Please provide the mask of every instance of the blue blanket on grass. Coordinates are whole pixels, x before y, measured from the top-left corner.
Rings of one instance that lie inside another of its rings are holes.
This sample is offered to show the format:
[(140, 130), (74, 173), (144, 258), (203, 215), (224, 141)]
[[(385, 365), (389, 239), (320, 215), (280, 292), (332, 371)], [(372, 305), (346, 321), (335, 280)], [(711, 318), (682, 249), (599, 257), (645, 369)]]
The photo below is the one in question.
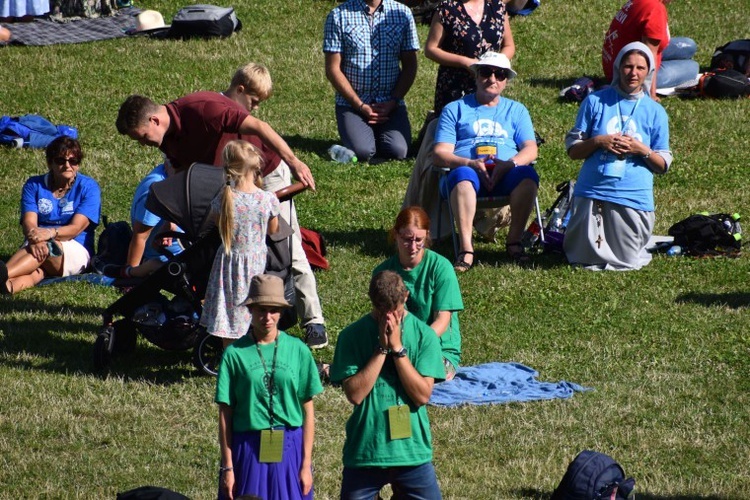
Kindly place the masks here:
[(64, 277), (54, 277), (46, 278), (40, 282), (37, 286), (41, 286), (64, 282), (84, 281), (95, 285), (112, 286), (116, 278), (112, 278), (94, 273), (83, 273), (83, 274)]
[(507, 363), (493, 362), (480, 365), (459, 368), (454, 379), (435, 385), (429, 404), (436, 406), (482, 405), (552, 399), (559, 398), (566, 399), (572, 397), (575, 392), (594, 390), (565, 380), (555, 383), (537, 381), (538, 371), (518, 363)]

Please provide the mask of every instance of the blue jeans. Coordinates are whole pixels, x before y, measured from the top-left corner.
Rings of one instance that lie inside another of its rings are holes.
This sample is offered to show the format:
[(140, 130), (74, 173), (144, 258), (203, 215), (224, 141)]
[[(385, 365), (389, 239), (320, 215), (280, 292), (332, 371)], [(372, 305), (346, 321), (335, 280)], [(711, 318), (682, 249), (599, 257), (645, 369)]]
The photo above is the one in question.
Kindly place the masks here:
[(392, 499), (434, 500), (438, 500), (442, 498), (432, 463), (428, 463), (417, 466), (386, 467), (364, 467), (358, 468), (344, 467), (341, 494), (341, 500), (372, 500), (385, 484), (391, 484), (394, 494)]
[(368, 161), (375, 156), (384, 159), (404, 159), (407, 155), (411, 140), (411, 128), (406, 106), (401, 104), (395, 108), (386, 123), (374, 125), (368, 124), (362, 115), (349, 106), (336, 105), (336, 116), (338, 129), (343, 145), (356, 153), (359, 161)]
[(696, 79), (699, 71), (699, 64), (691, 58), (696, 54), (697, 46), (694, 40), (684, 37), (673, 37), (664, 51), (663, 50), (661, 65), (657, 74), (657, 88), (671, 88), (690, 81)]

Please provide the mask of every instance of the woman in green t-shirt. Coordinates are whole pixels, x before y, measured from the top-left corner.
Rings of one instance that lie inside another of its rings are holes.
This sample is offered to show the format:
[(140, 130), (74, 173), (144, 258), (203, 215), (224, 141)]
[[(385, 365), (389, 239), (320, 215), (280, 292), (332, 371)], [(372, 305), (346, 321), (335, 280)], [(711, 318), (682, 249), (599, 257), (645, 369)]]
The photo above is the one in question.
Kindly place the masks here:
[(446, 258), (428, 249), (430, 242), (429, 232), (430, 218), (422, 208), (414, 206), (405, 208), (399, 213), (389, 234), (389, 241), (396, 244), (397, 253), (376, 267), (372, 274), (385, 270), (392, 270), (400, 275), (410, 293), (406, 306), (409, 312), (429, 325), (439, 337), (446, 370), (446, 380), (452, 379), (459, 365), (461, 350), (461, 338), (457, 313), (464, 308), (457, 277), (452, 265)]
[(218, 374), (215, 401), (219, 406), (219, 440), (221, 455), (219, 498), (229, 498), (249, 494), (265, 498), (311, 499), (313, 482), (311, 460), (314, 435), (314, 413), (312, 397), (323, 391), (314, 360), (309, 349), (302, 341), (279, 330), (277, 326), (282, 309), (290, 306), (285, 299), (283, 281), (275, 276), (261, 274), (253, 277), (250, 283), (250, 294), (246, 302), (252, 316), (250, 331), (224, 350)]

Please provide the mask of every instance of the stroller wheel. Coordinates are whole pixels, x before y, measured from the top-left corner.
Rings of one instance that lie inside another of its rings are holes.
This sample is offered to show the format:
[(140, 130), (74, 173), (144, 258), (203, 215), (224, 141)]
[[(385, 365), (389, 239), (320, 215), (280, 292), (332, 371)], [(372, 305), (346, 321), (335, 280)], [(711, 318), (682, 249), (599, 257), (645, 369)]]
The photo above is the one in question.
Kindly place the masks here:
[(124, 319), (116, 321), (113, 325), (114, 329), (114, 338), (112, 352), (118, 355), (131, 353), (135, 350), (137, 342), (137, 333), (134, 325), (131, 321)]
[(112, 343), (113, 338), (112, 333), (109, 329), (106, 329), (98, 335), (94, 345), (94, 353), (93, 361), (95, 370), (101, 372), (107, 370), (111, 361)]
[(193, 352), (193, 362), (195, 367), (201, 372), (212, 376), (216, 376), (223, 351), (223, 344), (220, 338), (211, 335), (201, 328), (201, 332)]

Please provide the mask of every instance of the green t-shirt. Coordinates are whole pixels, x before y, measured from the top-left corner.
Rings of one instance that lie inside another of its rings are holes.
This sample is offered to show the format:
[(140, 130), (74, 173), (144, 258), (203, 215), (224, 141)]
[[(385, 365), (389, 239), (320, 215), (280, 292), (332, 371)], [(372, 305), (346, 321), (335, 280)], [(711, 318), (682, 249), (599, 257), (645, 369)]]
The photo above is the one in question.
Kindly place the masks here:
[[(389, 355), (373, 388), (360, 405), (355, 406), (346, 426), (346, 438), (343, 451), (343, 464), (347, 467), (363, 467), (414, 466), (430, 462), (432, 458), (432, 442), (426, 406), (417, 407), (411, 402), (398, 377), (392, 357)], [(340, 334), (337, 341), (334, 359), (330, 373), (332, 382), (341, 381), (356, 374), (372, 357), (378, 343), (378, 323), (369, 313), (347, 327)], [(410, 361), (420, 374), (441, 381), (445, 375), (438, 339), (431, 328), (411, 314), (407, 314), (402, 324), (402, 343), (406, 347)], [(407, 403), (410, 407), (411, 438), (393, 440), (389, 439), (388, 407)]]
[(422, 261), (413, 270), (405, 270), (402, 266), (397, 255), (386, 260), (374, 269), (373, 275), (384, 270), (391, 270), (398, 273), (404, 282), (410, 294), (406, 304), (407, 310), (429, 325), (433, 322), (439, 311), (453, 311), (449, 327), (440, 338), (440, 343), (443, 356), (455, 367), (459, 367), (461, 350), (461, 337), (457, 311), (462, 311), (464, 307), (457, 277), (452, 265), (446, 258), (435, 252), (425, 249)]
[[(229, 405), (233, 410), (233, 432), (257, 431), (270, 428), (269, 411), (269, 396), (264, 381), (265, 370), (256, 348), (256, 342), (252, 334), (247, 334), (236, 341), (224, 351), (218, 373), (215, 402)], [(303, 403), (323, 390), (313, 357), (308, 347), (300, 340), (280, 330), (278, 340), (278, 349), (274, 379), (276, 390), (273, 407), (274, 411), (274, 426), (301, 427), (304, 420)], [(259, 345), (268, 373), (271, 372), (274, 355), (274, 343)]]

